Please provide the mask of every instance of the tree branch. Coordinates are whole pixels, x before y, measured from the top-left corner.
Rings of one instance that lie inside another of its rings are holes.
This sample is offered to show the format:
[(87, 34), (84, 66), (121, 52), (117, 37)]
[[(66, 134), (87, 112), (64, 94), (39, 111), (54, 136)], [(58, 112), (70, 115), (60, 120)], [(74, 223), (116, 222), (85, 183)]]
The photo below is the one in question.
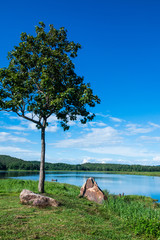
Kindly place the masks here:
[(18, 116), (30, 121), (31, 121), (36, 124), (42, 127), (42, 125), (40, 121), (41, 120), (37, 121), (35, 120), (26, 116), (23, 114), (22, 115), (17, 112), (16, 112)]

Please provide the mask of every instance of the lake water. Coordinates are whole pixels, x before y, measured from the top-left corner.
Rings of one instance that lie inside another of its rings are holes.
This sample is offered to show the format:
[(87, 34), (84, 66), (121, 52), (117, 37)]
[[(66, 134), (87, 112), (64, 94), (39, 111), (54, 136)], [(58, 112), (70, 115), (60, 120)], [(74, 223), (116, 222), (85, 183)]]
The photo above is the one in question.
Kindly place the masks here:
[[(158, 199), (159, 203), (160, 201), (160, 177), (145, 176), (133, 175), (111, 174), (104, 173), (86, 172), (69, 172), (63, 171), (59, 172), (53, 171), (55, 172), (48, 171), (50, 172), (46, 172), (46, 176), (45, 180), (47, 181), (51, 181), (52, 179), (56, 179), (60, 183), (66, 183), (79, 186), (82, 186), (89, 177), (94, 177), (99, 187), (103, 190), (107, 190), (111, 193), (116, 194), (123, 193), (126, 195), (140, 195), (149, 196), (153, 198), (154, 199)], [(17, 172), (0, 172), (0, 178), (12, 178), (28, 180), (38, 180), (39, 178), (39, 174), (37, 173), (25, 172), (21, 172), (15, 171)]]

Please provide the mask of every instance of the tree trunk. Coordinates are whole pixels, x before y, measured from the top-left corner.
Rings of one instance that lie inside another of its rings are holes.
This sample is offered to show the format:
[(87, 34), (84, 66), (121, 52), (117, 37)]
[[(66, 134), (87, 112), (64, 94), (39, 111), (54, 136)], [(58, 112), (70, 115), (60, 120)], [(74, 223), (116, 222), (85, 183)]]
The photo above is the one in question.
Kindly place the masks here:
[(39, 182), (38, 189), (40, 193), (44, 193), (44, 189), (45, 173), (45, 127), (44, 125), (41, 129), (41, 160), (40, 167)]

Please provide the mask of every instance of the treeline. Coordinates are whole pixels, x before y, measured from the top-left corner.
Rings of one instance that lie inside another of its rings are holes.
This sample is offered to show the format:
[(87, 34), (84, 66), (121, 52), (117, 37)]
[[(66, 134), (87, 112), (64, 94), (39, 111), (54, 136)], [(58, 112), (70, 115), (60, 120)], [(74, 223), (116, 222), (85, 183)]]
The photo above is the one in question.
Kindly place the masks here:
[[(74, 165), (62, 163), (54, 163), (56, 164), (50, 163), (45, 163), (45, 170), (51, 170), (80, 171), (114, 171), (133, 172), (159, 172), (160, 170), (160, 166), (152, 166), (132, 165), (114, 164), (110, 164), (90, 163), (80, 164)], [(25, 161), (21, 159), (16, 158), (5, 155), (0, 155), (0, 170), (31, 170), (31, 171), (35, 170), (39, 170), (40, 166), (40, 162), (36, 161)]]

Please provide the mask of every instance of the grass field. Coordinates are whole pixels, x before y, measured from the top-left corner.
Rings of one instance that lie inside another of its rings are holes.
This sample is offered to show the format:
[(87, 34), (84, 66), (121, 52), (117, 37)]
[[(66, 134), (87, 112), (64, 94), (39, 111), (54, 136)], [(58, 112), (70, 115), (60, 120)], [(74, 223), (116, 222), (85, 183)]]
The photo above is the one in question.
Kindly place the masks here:
[(71, 240), (102, 240), (113, 239), (117, 240), (146, 239), (152, 240), (160, 238), (160, 211), (159, 204), (153, 203), (152, 199), (138, 196), (128, 196), (120, 197), (108, 194), (108, 200), (101, 205), (89, 201), (83, 198), (78, 197), (80, 191), (79, 187), (71, 185), (48, 182), (45, 183), (45, 195), (52, 197), (60, 202), (62, 205), (56, 208), (51, 207), (43, 208), (34, 207), (27, 205), (22, 205), (19, 200), (19, 195), (22, 189), (28, 189), (37, 193), (37, 187), (38, 183), (39, 182), (7, 179), (5, 180), (0, 180), (0, 239), (9, 240), (21, 240), (44, 239)]

